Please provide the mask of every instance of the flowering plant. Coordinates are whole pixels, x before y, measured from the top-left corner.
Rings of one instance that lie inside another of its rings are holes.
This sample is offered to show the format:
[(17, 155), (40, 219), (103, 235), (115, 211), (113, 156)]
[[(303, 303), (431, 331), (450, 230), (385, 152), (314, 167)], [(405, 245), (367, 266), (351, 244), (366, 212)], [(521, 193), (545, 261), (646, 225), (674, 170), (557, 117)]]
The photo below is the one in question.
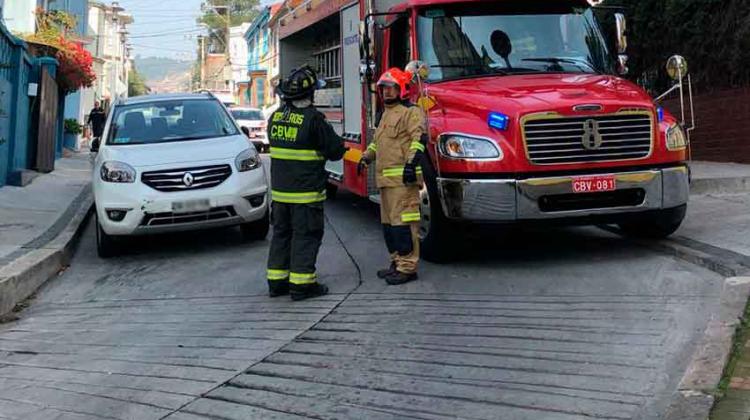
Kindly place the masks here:
[(57, 80), (60, 88), (65, 94), (77, 91), (81, 88), (86, 88), (91, 87), (96, 79), (96, 76), (93, 70), (93, 59), (90, 53), (81, 46), (81, 44), (61, 39), (60, 42), (64, 47), (57, 54), (57, 59), (59, 63)]

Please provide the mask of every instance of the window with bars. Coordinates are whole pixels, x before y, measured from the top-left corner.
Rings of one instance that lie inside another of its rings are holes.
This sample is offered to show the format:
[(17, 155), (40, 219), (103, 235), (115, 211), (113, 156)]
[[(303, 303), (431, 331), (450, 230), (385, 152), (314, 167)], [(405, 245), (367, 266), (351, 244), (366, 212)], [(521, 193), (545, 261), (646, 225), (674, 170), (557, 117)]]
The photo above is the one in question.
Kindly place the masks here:
[(319, 49), (311, 55), (319, 76), (327, 82), (329, 88), (341, 87), (341, 44), (331, 44)]

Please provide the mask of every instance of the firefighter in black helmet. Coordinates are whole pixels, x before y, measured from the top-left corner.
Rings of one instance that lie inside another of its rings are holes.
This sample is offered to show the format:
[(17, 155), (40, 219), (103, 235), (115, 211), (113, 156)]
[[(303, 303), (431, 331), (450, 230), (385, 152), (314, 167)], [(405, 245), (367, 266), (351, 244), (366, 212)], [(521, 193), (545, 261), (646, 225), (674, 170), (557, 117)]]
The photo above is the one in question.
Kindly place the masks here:
[(271, 115), (267, 126), (271, 153), (272, 214), (273, 234), (268, 261), (268, 270), (267, 274), (270, 297), (290, 294), (294, 301), (328, 294), (328, 287), (317, 282), (316, 261), (324, 230), (323, 202), (326, 198), (326, 184), (328, 176), (324, 166), (327, 160), (341, 160), (346, 150), (343, 139), (337, 135), (322, 113), (313, 106), (314, 91), (324, 85), (310, 67), (306, 66), (294, 70), (277, 86), (277, 91), (283, 102), (281, 107)]

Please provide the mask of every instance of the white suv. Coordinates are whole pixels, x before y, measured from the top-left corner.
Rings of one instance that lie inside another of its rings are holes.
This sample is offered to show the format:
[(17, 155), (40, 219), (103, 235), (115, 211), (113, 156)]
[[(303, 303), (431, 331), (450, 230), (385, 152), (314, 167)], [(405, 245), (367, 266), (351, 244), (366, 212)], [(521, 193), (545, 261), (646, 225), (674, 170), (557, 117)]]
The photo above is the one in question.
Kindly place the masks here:
[(232, 107), (228, 109), (236, 121), (243, 129), (247, 129), (247, 134), (250, 140), (256, 147), (258, 151), (267, 152), (270, 150), (266, 127), (267, 129), (267, 123), (261, 110), (253, 108)]
[(97, 224), (97, 251), (102, 258), (117, 254), (117, 237), (239, 225), (246, 239), (265, 239), (269, 229), (267, 196), (268, 186), (259, 155), (222, 104), (210, 94), (183, 94), (179, 95), (152, 95), (127, 99), (116, 104), (110, 113), (95, 164), (93, 179)]

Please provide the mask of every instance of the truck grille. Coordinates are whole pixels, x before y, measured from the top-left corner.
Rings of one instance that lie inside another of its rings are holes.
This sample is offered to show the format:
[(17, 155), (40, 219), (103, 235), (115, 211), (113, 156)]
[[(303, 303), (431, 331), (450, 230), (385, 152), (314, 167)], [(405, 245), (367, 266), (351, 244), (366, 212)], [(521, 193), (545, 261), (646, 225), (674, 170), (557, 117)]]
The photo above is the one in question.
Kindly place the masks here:
[(529, 160), (535, 164), (558, 164), (641, 159), (650, 155), (652, 144), (652, 118), (650, 114), (620, 114), (601, 116), (573, 117), (564, 117), (549, 119), (532, 119), (523, 123), (523, 128)]
[[(171, 192), (191, 190), (211, 188), (219, 185), (227, 179), (231, 175), (232, 171), (230, 165), (216, 165), (210, 166), (175, 169), (148, 172), (144, 172), (141, 176), (141, 181), (146, 185), (156, 190), (163, 192)], [(191, 175), (186, 178), (187, 174)]]

